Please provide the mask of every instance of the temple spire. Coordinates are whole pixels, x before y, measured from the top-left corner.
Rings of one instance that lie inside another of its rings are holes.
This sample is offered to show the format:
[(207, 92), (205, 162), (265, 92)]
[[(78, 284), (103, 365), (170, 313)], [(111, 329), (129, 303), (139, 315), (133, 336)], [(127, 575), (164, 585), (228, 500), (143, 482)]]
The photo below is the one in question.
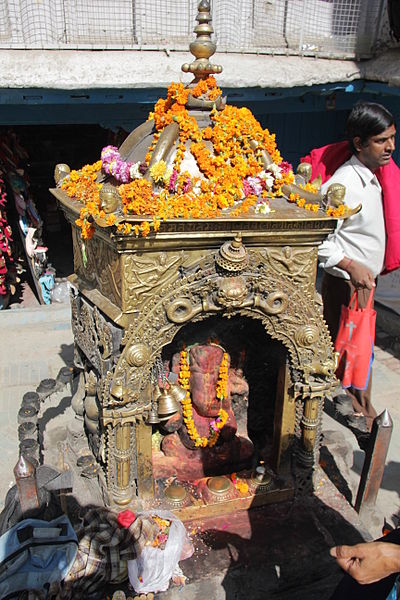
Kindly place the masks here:
[(189, 72), (194, 74), (196, 79), (198, 80), (207, 78), (210, 74), (217, 74), (222, 72), (222, 66), (213, 64), (208, 60), (216, 52), (216, 45), (211, 39), (211, 35), (214, 31), (211, 23), (210, 4), (209, 0), (200, 0), (198, 7), (198, 13), (196, 17), (198, 24), (193, 30), (197, 37), (189, 46), (190, 52), (194, 55), (195, 59), (192, 63), (184, 63), (181, 68), (183, 72), (187, 73)]

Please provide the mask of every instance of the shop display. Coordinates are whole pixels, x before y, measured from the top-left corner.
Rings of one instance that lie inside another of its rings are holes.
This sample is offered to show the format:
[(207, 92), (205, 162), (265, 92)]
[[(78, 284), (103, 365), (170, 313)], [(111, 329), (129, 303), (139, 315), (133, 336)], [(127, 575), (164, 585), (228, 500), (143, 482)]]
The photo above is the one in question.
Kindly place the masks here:
[[(26, 260), (40, 303), (49, 305), (52, 301), (52, 291), (55, 285), (55, 270), (48, 262), (47, 252), (48, 248), (43, 245), (43, 223), (30, 190), (30, 183), (25, 167), (28, 157), (27, 153), (21, 146), (15, 133), (11, 129), (0, 134), (0, 191), (1, 195), (0, 204), (2, 212), (0, 216), (0, 298), (3, 298), (2, 307), (5, 308), (10, 298), (16, 291), (16, 273), (21, 274), (23, 270), (22, 263), (23, 257)], [(19, 234), (20, 240), (19, 245), (15, 239), (12, 247), (11, 229), (7, 221), (5, 208), (13, 212), (14, 218), (14, 236)], [(22, 253), (17, 247), (22, 246)]]
[(14, 259), (12, 253), (12, 232), (7, 217), (7, 195), (4, 180), (4, 174), (0, 162), (0, 310), (6, 308), (8, 304), (10, 296), (15, 290), (14, 282), (15, 280), (15, 270)]

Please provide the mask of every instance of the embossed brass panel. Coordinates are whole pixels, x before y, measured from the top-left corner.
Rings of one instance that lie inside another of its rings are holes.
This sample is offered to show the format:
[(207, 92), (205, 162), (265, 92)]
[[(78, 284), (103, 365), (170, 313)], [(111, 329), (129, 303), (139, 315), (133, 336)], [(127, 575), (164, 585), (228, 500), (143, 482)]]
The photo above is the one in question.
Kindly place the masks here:
[[(151, 369), (162, 350), (186, 324), (213, 316), (239, 316), (260, 320), (267, 334), (282, 343), (287, 352), (288, 365), (282, 373), (283, 378), (276, 404), (273, 463), (276, 470), (285, 469), (286, 459), (296, 437), (302, 445), (297, 455), (303, 466), (312, 466), (318, 451), (323, 397), (334, 380), (335, 362), (330, 336), (321, 315), (321, 305), (315, 291), (315, 277), (317, 265), (317, 243), (326, 233), (329, 224), (325, 218), (302, 221), (276, 220), (272, 222), (247, 222), (248, 229), (237, 229), (237, 220), (223, 221), (217, 227), (202, 229), (203, 223), (196, 223), (196, 230), (186, 220), (178, 224), (183, 233), (176, 238), (173, 224), (151, 242), (114, 236), (105, 239), (104, 230), (99, 230), (85, 246), (87, 262), (83, 263), (81, 242), (74, 232), (74, 250), (76, 270), (72, 300), (72, 317), (75, 342), (98, 374), (97, 392), (100, 404), (99, 434), (106, 448), (107, 484), (115, 501), (120, 504), (130, 502), (137, 492), (142, 499), (153, 497), (151, 434), (151, 425), (145, 424), (152, 407), (148, 387)], [(61, 204), (71, 224), (77, 215), (69, 200)], [(289, 231), (292, 244), (285, 244)]]

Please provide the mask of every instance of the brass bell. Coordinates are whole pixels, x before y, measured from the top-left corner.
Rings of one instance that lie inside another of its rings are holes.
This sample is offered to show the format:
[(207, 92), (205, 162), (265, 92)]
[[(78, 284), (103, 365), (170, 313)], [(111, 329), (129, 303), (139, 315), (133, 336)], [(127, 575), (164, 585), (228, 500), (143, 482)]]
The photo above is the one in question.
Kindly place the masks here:
[(178, 384), (170, 384), (169, 391), (173, 398), (180, 404), (182, 400), (186, 399), (186, 391), (183, 387)]
[(157, 424), (161, 421), (160, 420), (158, 416), (158, 412), (157, 409), (155, 405), (152, 405), (152, 407), (148, 417), (147, 422), (149, 424)]
[(177, 401), (171, 393), (169, 389), (164, 388), (158, 397), (158, 417), (161, 422), (168, 419), (179, 411), (180, 407)]

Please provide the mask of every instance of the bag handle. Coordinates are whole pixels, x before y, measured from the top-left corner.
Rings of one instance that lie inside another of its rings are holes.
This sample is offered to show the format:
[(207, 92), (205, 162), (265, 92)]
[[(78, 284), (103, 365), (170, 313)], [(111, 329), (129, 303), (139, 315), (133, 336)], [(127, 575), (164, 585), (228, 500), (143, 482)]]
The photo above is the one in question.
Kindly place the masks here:
[(23, 543), (33, 538), (52, 538), (66, 536), (68, 532), (67, 524), (63, 523), (58, 525), (54, 527), (36, 527), (31, 525), (27, 525), (19, 530), (17, 532), (18, 542)]
[(373, 287), (370, 291), (370, 294), (366, 305), (365, 308), (366, 309), (370, 310), (372, 307), (374, 295), (374, 289)]
[[(358, 294), (359, 290), (355, 289), (350, 299), (348, 306), (349, 308), (353, 308), (356, 310), (369, 310), (372, 308), (374, 293), (374, 289), (371, 289), (370, 292), (368, 300), (365, 307), (362, 309), (359, 308), (359, 303)], [(353, 305), (354, 302), (354, 307)]]
[[(348, 306), (351, 310), (353, 307), (356, 311), (357, 310), (359, 309), (358, 296), (358, 291), (359, 290), (355, 289), (350, 299)], [(353, 305), (354, 303), (354, 307)]]

